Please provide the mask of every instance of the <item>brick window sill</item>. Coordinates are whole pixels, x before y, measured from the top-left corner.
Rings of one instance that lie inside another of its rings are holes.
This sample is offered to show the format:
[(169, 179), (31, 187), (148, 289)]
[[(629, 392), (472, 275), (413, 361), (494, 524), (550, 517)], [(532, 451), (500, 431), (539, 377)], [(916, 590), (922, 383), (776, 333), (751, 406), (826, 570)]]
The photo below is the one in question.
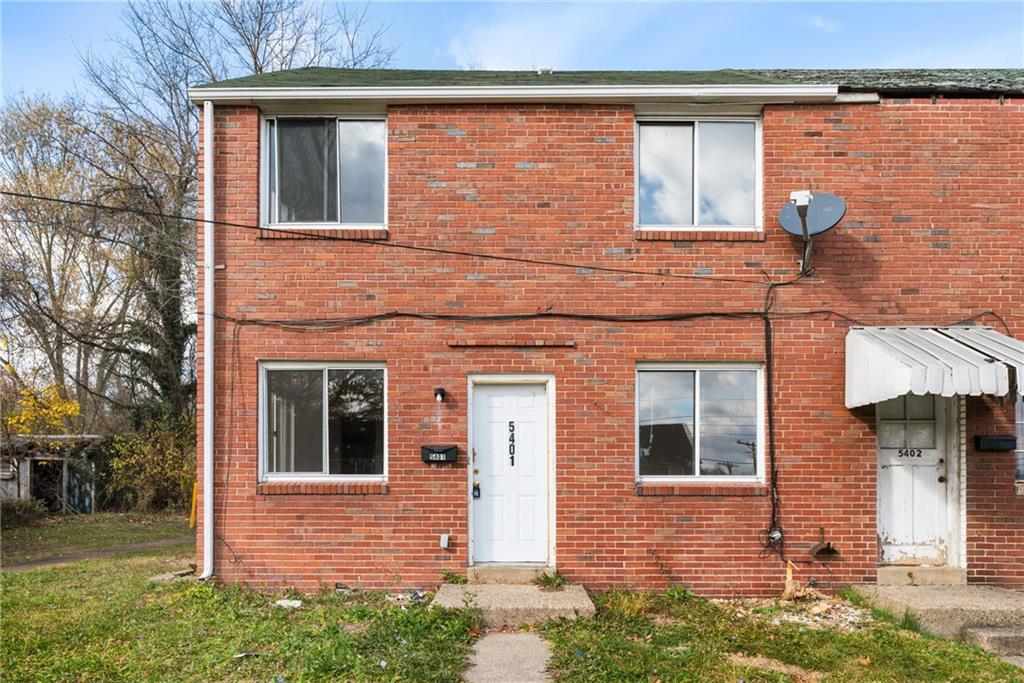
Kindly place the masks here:
[(259, 238), (263, 240), (307, 240), (330, 239), (338, 238), (356, 240), (388, 240), (389, 234), (387, 228), (351, 229), (284, 228), (280, 230), (269, 228), (261, 228)]
[(262, 482), (257, 485), (257, 495), (384, 495), (388, 493), (388, 482), (356, 482)]
[(636, 495), (643, 497), (762, 497), (768, 495), (768, 485), (761, 483), (636, 483)]
[(660, 241), (683, 242), (710, 241), (741, 242), (760, 242), (765, 240), (765, 234), (764, 230), (752, 231), (733, 231), (721, 230), (707, 231), (637, 230), (634, 237), (638, 241)]

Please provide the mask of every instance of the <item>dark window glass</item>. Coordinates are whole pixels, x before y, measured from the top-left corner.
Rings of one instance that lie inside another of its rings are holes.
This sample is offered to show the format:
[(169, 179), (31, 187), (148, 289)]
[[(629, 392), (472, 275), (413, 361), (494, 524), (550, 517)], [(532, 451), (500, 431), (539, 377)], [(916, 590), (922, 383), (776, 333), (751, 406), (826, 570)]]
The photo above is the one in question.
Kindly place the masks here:
[(319, 370), (268, 370), (266, 374), (267, 397), (266, 414), (266, 439), (267, 471), (271, 473), (323, 472), (323, 372)]
[(382, 475), (384, 471), (384, 371), (380, 369), (333, 369), (328, 371), (328, 404), (329, 474), (364, 475)]
[(278, 211), (277, 220), (282, 223), (318, 223), (338, 221), (338, 172), (337, 123), (336, 119), (311, 118), (286, 118), (277, 120), (277, 146), (271, 150), (277, 153), (276, 166)]
[(700, 452), (700, 475), (742, 475), (751, 476), (756, 474), (757, 412), (756, 373), (751, 371), (723, 370), (700, 370), (699, 448)]
[(691, 476), (695, 473), (694, 460), (694, 391), (695, 373), (691, 371), (646, 371), (638, 373), (639, 411), (639, 471), (641, 476)]

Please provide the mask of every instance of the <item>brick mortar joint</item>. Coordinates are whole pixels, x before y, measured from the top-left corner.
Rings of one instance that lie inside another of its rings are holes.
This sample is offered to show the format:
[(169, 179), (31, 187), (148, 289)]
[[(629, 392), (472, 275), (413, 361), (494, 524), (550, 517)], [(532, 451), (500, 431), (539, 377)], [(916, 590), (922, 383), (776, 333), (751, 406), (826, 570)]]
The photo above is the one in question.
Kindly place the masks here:
[(389, 484), (385, 482), (286, 482), (262, 482), (257, 485), (256, 494), (265, 496), (282, 495), (354, 495), (358, 496), (377, 495), (385, 495), (389, 493)]

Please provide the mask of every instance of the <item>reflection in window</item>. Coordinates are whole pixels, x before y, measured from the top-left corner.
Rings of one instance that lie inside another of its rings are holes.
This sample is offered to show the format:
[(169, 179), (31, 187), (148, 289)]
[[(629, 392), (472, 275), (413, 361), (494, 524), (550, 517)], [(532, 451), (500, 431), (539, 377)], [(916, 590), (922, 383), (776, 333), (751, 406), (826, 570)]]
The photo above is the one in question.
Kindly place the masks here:
[(756, 373), (751, 371), (735, 371), (703, 370), (700, 374), (700, 475), (740, 475), (751, 476), (755, 474), (757, 441), (757, 406)]
[(727, 226), (754, 227), (760, 222), (757, 216), (756, 121), (696, 121), (651, 122), (643, 121), (638, 123), (637, 185), (638, 221), (641, 226), (683, 227), (688, 226)]
[(340, 121), (341, 138), (340, 154), (341, 160), (341, 222), (353, 224), (383, 224), (385, 205), (384, 191), (385, 185), (385, 124), (380, 121)]
[(379, 476), (384, 475), (385, 439), (385, 373), (383, 368), (362, 368), (324, 367), (309, 369), (269, 368), (265, 370), (264, 438), (265, 470), (267, 474), (301, 474)]
[(699, 170), (699, 225), (755, 225), (755, 127), (753, 123), (739, 122), (708, 122), (700, 122), (700, 155), (697, 166)]
[(642, 370), (638, 372), (638, 448), (640, 476), (753, 476), (757, 474), (759, 401), (757, 371), (753, 369), (699, 369)]
[(333, 118), (308, 118), (280, 117), (266, 120), (266, 145), (267, 153), (266, 198), (269, 223), (298, 223), (356, 225), (382, 225), (385, 221), (386, 189), (386, 123), (381, 120), (341, 120)]
[(693, 223), (693, 123), (677, 124), (639, 125), (639, 216), (641, 225), (687, 225)]
[(383, 470), (384, 438), (383, 371), (375, 369), (332, 370), (328, 372), (328, 398), (329, 470), (331, 474), (368, 475), (382, 474)]
[(645, 371), (638, 374), (639, 412), (639, 434), (640, 476), (686, 476), (694, 474), (694, 372)]

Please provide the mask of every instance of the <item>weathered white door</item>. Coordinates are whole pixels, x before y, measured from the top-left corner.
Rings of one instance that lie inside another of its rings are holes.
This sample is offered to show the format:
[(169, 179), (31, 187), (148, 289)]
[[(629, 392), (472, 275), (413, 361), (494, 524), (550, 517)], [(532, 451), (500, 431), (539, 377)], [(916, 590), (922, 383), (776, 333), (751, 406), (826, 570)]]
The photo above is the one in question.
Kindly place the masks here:
[(951, 402), (941, 397), (907, 395), (878, 404), (878, 529), (881, 564), (910, 565), (946, 565), (950, 554), (950, 518), (948, 507), (948, 463), (946, 426)]
[(473, 493), (470, 502), (473, 507), (473, 562), (546, 562), (548, 558), (548, 430), (546, 386), (542, 384), (487, 384), (474, 387), (471, 465), (474, 469), (473, 488), (478, 488), (479, 496)]

